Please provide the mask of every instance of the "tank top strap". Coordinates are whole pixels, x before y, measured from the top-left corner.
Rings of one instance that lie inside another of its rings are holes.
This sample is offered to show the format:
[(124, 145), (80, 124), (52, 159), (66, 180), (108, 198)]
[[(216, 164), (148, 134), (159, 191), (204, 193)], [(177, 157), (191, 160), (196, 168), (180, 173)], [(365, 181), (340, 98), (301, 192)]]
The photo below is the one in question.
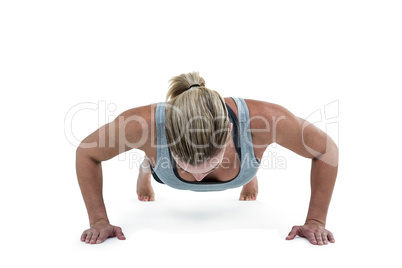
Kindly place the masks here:
[(158, 140), (158, 151), (159, 149), (159, 145), (161, 145), (161, 147), (164, 143), (163, 139), (160, 138), (165, 136), (164, 132), (165, 118), (165, 111), (166, 103), (164, 102), (158, 102), (157, 105), (156, 109), (155, 118), (157, 126), (157, 137), (159, 138)]
[(165, 111), (166, 103), (164, 102), (158, 102), (157, 105), (155, 115), (156, 124), (157, 132), (157, 159), (159, 160), (167, 157), (168, 156), (166, 150), (168, 146), (164, 128), (165, 126)]
[(235, 102), (237, 107), (240, 127), (239, 128), (239, 133), (242, 151), (241, 153), (242, 155), (242, 159), (248, 159), (245, 161), (254, 161), (255, 159), (253, 143), (250, 128), (250, 120), (248, 107), (243, 98), (238, 98), (232, 97), (232, 98)]
[(243, 99), (241, 98), (230, 97), (235, 101), (237, 107), (238, 113), (238, 118), (239, 122), (246, 122), (248, 119), (248, 110), (246, 105)]
[(165, 120), (165, 111), (166, 103), (164, 102), (158, 102), (157, 104), (155, 117), (157, 121), (156, 123), (160, 125), (161, 124), (163, 124), (164, 126)]

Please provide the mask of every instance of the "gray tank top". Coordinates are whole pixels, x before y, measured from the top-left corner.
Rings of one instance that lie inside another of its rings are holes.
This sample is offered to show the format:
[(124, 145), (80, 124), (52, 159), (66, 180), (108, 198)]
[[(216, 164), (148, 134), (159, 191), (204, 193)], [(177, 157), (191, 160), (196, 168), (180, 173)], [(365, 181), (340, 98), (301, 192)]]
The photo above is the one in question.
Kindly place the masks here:
[(240, 166), (240, 170), (237, 176), (231, 180), (223, 182), (210, 182), (206, 181), (194, 182), (186, 181), (175, 174), (174, 169), (176, 164), (167, 145), (167, 141), (164, 127), (165, 123), (165, 110), (166, 102), (161, 102), (157, 103), (155, 118), (157, 131), (157, 160), (154, 168), (150, 163), (152, 172), (156, 174), (160, 181), (169, 186), (175, 189), (197, 191), (201, 192), (208, 191), (221, 191), (242, 186), (246, 184), (252, 180), (259, 169), (260, 163), (254, 154), (252, 139), (250, 131), (250, 121), (248, 108), (243, 98), (232, 98), (236, 104), (238, 112), (238, 133), (240, 145)]

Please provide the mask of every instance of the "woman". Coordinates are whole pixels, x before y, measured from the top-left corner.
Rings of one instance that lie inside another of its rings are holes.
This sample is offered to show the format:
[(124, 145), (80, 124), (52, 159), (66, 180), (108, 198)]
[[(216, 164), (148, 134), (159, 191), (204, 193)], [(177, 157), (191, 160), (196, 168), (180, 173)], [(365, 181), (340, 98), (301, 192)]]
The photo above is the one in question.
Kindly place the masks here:
[(125, 238), (120, 227), (111, 225), (108, 220), (102, 194), (102, 175), (101, 162), (134, 148), (144, 151), (146, 156), (140, 167), (137, 183), (137, 193), (140, 201), (154, 201), (155, 197), (151, 184), (151, 174), (156, 181), (181, 190), (204, 191), (219, 191), (243, 186), (239, 200), (255, 200), (258, 192), (257, 172), (264, 152), (268, 145), (275, 142), (302, 156), (312, 158), (311, 179), (311, 199), (307, 217), (304, 225), (294, 226), (286, 239), (292, 239), (297, 235), (305, 237), (313, 244), (322, 245), (335, 242), (332, 233), (325, 229), (326, 217), (336, 178), (338, 162), (338, 148), (331, 138), (322, 131), (278, 105), (262, 101), (238, 98), (222, 98), (219, 93), (205, 87), (205, 80), (196, 72), (180, 75), (172, 78), (165, 102), (134, 108), (123, 112), (112, 122), (100, 128), (83, 140), (77, 150), (76, 162), (77, 176), (90, 221), (90, 228), (84, 231), (80, 240), (90, 244), (101, 243), (108, 237)]

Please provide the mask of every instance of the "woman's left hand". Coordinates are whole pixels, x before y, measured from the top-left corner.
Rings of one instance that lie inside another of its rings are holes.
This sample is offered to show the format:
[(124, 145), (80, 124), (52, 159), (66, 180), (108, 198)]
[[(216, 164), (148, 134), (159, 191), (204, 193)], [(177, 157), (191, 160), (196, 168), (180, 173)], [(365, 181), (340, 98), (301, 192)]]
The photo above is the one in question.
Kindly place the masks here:
[(317, 223), (308, 222), (301, 226), (294, 226), (289, 234), (286, 238), (286, 240), (293, 240), (296, 235), (307, 238), (311, 244), (317, 245), (327, 245), (329, 240), (332, 243), (336, 243), (333, 235), (330, 231), (326, 230), (324, 225)]

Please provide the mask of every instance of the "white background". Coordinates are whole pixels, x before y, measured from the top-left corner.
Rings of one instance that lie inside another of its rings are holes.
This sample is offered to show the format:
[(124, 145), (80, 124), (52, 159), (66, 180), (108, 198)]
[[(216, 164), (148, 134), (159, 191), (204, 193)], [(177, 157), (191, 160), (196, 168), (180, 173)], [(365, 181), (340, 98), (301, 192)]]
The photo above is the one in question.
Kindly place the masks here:
[[(0, 12), (1, 166), (0, 180), (1, 229), (1, 267), (22, 267), (39, 264), (46, 267), (196, 267), (330, 267), (374, 265), (400, 267), (401, 195), (401, 153), (400, 101), (402, 61), (402, 8), (399, 1), (91, 1), (0, 1)], [(340, 151), (339, 172), (327, 219), (327, 228), (335, 235), (336, 243), (325, 246), (313, 246), (304, 238), (284, 239), (294, 225), (303, 224), (307, 213), (310, 192), (309, 183), (310, 161), (278, 146), (266, 150), (286, 159), (286, 169), (265, 168), (259, 171), (259, 196), (256, 202), (237, 202), (241, 188), (215, 193), (200, 193), (179, 191), (152, 181), (156, 195), (156, 202), (142, 203), (136, 197), (137, 162), (129, 160), (144, 154), (133, 150), (103, 163), (104, 196), (111, 223), (122, 227), (128, 240), (109, 239), (101, 245), (86, 245), (79, 240), (82, 231), (88, 228), (88, 219), (75, 174), (75, 151), (78, 142), (115, 116), (128, 109), (164, 100), (170, 77), (198, 70), (209, 88), (216, 90), (223, 96), (262, 100), (279, 104), (303, 119), (332, 102), (339, 102), (339, 116), (330, 120), (339, 128), (329, 128), (327, 133), (336, 138)], [(66, 137), (65, 118), (74, 106), (83, 103), (90, 105), (104, 104), (113, 109), (102, 111), (87, 109), (74, 114), (70, 130), (76, 139)]]

